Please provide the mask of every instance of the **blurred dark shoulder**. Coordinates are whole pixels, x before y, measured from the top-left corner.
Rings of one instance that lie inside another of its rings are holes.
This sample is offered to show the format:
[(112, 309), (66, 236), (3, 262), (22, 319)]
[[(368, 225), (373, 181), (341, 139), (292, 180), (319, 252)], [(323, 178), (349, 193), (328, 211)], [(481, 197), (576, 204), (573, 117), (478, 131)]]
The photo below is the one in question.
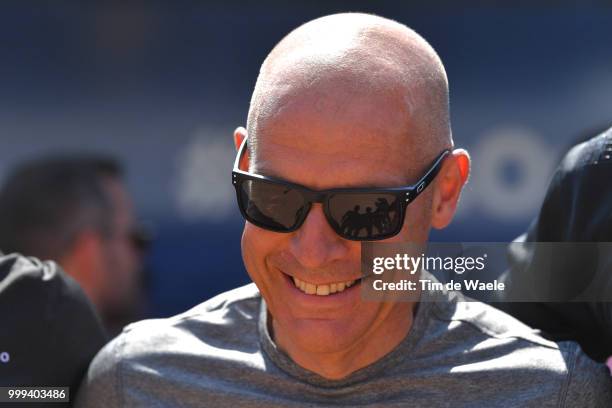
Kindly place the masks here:
[(597, 136), (578, 144), (569, 150), (561, 162), (552, 179), (538, 217), (528, 232), (530, 241), (550, 242), (567, 241), (591, 242), (612, 240), (612, 127)]
[(567, 153), (562, 163), (567, 169), (580, 170), (586, 166), (595, 165), (612, 165), (612, 127), (596, 134), (597, 136), (579, 140)]
[[(539, 242), (612, 242), (612, 127), (587, 140), (579, 142), (565, 154), (553, 176), (539, 212), (526, 233), (517, 239), (520, 243), (509, 247), (510, 268), (502, 279), (512, 287), (520, 287), (522, 282), (532, 282), (534, 276), (544, 280), (549, 279), (549, 284), (563, 285), (575, 289), (586, 288), (594, 277), (595, 270), (586, 267), (576, 271), (576, 261), (591, 266), (590, 259), (575, 259), (558, 269), (541, 268), (536, 260), (548, 256), (541, 247), (535, 244)], [(540, 329), (545, 337), (555, 341), (571, 340), (579, 343), (585, 352), (593, 359), (603, 361), (612, 354), (612, 303), (598, 301), (583, 302), (521, 302), (502, 302), (495, 305), (536, 329)], [(607, 297), (612, 289), (612, 277), (599, 288)], [(601, 254), (601, 265), (612, 265), (611, 254)]]
[(86, 369), (98, 350), (105, 344), (107, 338), (99, 319), (92, 306), (79, 286), (73, 279), (64, 273), (58, 265), (52, 262), (45, 262), (15, 254), (0, 256), (0, 353), (4, 353), (3, 360), (0, 364), (0, 386), (71, 386), (71, 393), (75, 392)]
[(58, 286), (63, 286), (74, 289), (74, 281), (67, 279), (67, 276), (61, 273), (57, 265), (51, 262), (42, 262), (34, 258), (25, 257), (19, 254), (14, 254), (6, 255), (0, 254), (0, 295), (0, 305), (7, 304), (11, 297), (17, 294), (19, 290), (26, 289), (40, 290), (43, 291), (49, 287)]
[[(29, 316), (51, 324), (60, 311), (92, 316), (97, 319), (92, 307), (79, 286), (73, 279), (63, 272), (57, 264), (51, 261), (43, 262), (35, 258), (23, 256), (19, 254), (0, 255), (0, 313), (7, 314), (11, 311), (21, 317)], [(61, 310), (69, 305), (80, 305), (83, 310)]]

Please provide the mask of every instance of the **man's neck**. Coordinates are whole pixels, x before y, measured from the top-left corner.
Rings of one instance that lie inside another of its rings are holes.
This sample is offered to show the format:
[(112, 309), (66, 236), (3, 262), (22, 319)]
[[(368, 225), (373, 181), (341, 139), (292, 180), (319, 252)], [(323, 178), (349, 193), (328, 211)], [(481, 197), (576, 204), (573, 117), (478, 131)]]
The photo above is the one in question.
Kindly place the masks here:
[(391, 307), (385, 317), (372, 327), (349, 347), (342, 350), (326, 352), (315, 352), (304, 349), (291, 340), (290, 336), (286, 336), (281, 326), (280, 328), (272, 318), (270, 334), (279, 348), (289, 355), (294, 362), (304, 368), (330, 380), (338, 380), (346, 377), (358, 370), (374, 363), (396, 348), (408, 334), (412, 326), (417, 305), (415, 302), (398, 302)]

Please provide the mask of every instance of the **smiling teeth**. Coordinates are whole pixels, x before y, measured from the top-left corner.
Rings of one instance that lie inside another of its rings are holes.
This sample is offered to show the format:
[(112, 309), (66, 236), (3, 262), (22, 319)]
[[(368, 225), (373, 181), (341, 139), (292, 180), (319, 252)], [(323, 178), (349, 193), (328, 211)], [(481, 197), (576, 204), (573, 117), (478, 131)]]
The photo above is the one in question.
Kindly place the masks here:
[(295, 286), (303, 292), (310, 295), (326, 296), (334, 293), (341, 292), (355, 284), (356, 280), (352, 280), (348, 281), (329, 284), (316, 285), (314, 284), (305, 282), (293, 277), (292, 279)]

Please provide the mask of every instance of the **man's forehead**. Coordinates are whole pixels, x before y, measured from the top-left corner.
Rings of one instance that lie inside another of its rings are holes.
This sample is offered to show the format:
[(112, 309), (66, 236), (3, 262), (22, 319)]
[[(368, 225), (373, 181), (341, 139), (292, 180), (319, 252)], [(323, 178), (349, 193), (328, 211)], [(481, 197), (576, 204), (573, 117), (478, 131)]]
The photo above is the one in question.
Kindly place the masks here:
[[(354, 143), (376, 144), (378, 137), (390, 139), (394, 136), (409, 135), (417, 118), (411, 115), (410, 104), (404, 93), (392, 88), (368, 92), (350, 83), (338, 85), (321, 83), (314, 86), (295, 88), (290, 92), (283, 94), (273, 103), (268, 106), (266, 112), (260, 115), (255, 130), (257, 139), (270, 135), (279, 142), (284, 138), (293, 138), (298, 137), (306, 143), (324, 143), (345, 142), (348, 137), (354, 139)], [(299, 139), (290, 143), (299, 143)]]
[(288, 180), (315, 189), (324, 189), (342, 187), (389, 187), (405, 185), (411, 182), (412, 168), (418, 168), (419, 157), (415, 149), (407, 142), (410, 138), (405, 135), (382, 133), (368, 133), (361, 129), (353, 133), (331, 130), (327, 132), (319, 127), (313, 126), (310, 133), (305, 129), (301, 132), (286, 132), (278, 129), (258, 136), (258, 140), (250, 170), (257, 173)]
[(330, 89), (307, 89), (302, 93), (293, 93), (286, 97), (265, 115), (258, 123), (251, 138), (254, 142), (253, 152), (256, 159), (267, 152), (284, 150), (286, 154), (308, 156), (317, 156), (328, 160), (359, 159), (372, 158), (376, 160), (391, 160), (399, 156), (405, 160), (410, 151), (416, 151), (420, 140), (419, 129), (414, 123), (417, 119), (413, 117), (402, 92), (384, 91), (365, 93), (358, 90), (352, 90), (347, 86), (337, 86)]
[(402, 122), (413, 113), (414, 108), (423, 97), (418, 87), (406, 82), (401, 70), (391, 64), (364, 57), (359, 64), (355, 63), (319, 64), (312, 61), (296, 61), (290, 64), (277, 62), (273, 73), (269, 73), (265, 78), (260, 78), (251, 105), (258, 122), (273, 119), (277, 115), (292, 114), (292, 121), (301, 116), (307, 116), (309, 120), (323, 121), (329, 118), (336, 120), (344, 120), (348, 122), (367, 122), (386, 122), (391, 119)]

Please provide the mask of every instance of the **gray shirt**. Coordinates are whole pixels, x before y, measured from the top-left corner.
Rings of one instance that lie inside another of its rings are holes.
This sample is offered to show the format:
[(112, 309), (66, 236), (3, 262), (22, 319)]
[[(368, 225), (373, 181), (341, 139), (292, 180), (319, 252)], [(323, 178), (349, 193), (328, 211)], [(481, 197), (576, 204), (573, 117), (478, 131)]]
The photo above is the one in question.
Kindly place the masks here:
[(180, 315), (166, 319), (148, 320), (130, 325), (99, 353), (90, 367), (77, 402), (80, 407), (309, 407), (329, 406), (409, 407), (612, 407), (612, 385), (605, 367), (590, 360), (575, 343), (552, 343), (538, 336), (534, 331), (506, 314), (480, 302), (469, 302), (456, 293), (424, 292), (410, 333), (396, 348), (381, 359), (341, 380), (328, 380), (297, 365), (273, 343), (267, 330), (265, 305), (254, 283), (222, 294)]

